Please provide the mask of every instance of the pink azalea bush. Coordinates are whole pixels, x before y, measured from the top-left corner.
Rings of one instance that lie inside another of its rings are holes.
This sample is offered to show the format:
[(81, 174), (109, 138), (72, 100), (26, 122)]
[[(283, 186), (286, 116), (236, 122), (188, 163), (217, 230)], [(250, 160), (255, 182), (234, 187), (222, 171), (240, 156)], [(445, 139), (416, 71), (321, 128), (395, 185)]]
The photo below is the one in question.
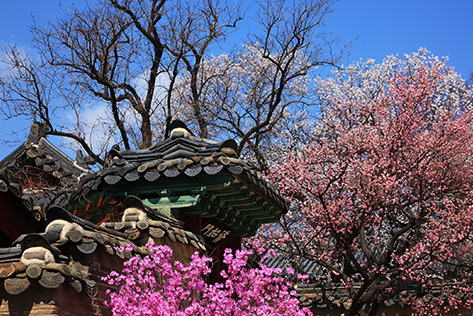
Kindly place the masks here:
[[(250, 250), (239, 250), (234, 253), (229, 249), (225, 250), (224, 259), (227, 269), (221, 272), (224, 283), (207, 284), (205, 278), (211, 271), (209, 265), (213, 259), (204, 256), (200, 256), (197, 252), (192, 255), (192, 260), (189, 265), (185, 265), (178, 261), (172, 262), (172, 249), (167, 246), (155, 246), (148, 244), (153, 253), (143, 258), (137, 256), (133, 257), (126, 262), (121, 273), (114, 271), (107, 276), (103, 278), (109, 285), (118, 287), (118, 291), (106, 290), (110, 297), (110, 302), (105, 303), (112, 311), (114, 315), (176, 315), (180, 316), (189, 315), (233, 315), (237, 316), (254, 315), (297, 315), (304, 316), (313, 314), (306, 308), (300, 308), (295, 293), (291, 288), (292, 284), (286, 281), (280, 276), (281, 270), (267, 267), (263, 265), (259, 268), (247, 268), (248, 257), (254, 253)], [(131, 244), (124, 250), (132, 251)]]

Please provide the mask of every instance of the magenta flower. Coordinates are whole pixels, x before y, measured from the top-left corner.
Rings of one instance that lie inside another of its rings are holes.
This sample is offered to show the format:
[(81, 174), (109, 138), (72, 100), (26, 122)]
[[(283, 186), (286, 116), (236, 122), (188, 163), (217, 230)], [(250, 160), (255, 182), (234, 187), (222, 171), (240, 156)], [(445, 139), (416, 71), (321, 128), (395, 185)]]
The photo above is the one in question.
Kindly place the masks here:
[(233, 252), (229, 249), (225, 249), (224, 260), (228, 267), (220, 273), (224, 279), (223, 283), (209, 284), (205, 282), (205, 276), (210, 274), (211, 270), (209, 266), (212, 260), (205, 256), (200, 256), (197, 252), (193, 254), (191, 262), (186, 266), (179, 262), (171, 262), (172, 250), (167, 246), (153, 246), (149, 245), (153, 253), (141, 259), (136, 256), (127, 261), (121, 273), (113, 272), (103, 278), (110, 285), (117, 287), (116, 291), (106, 291), (110, 296), (110, 302), (105, 303), (112, 311), (114, 315), (148, 315), (152, 316), (167, 315), (203, 315), (223, 315), (247, 316), (251, 315), (274, 316), (278, 315), (287, 316), (307, 316), (313, 314), (306, 308), (300, 308), (295, 291), (290, 289), (284, 279), (279, 275), (281, 271), (267, 267), (263, 265), (259, 268), (248, 268), (247, 261), (253, 251), (245, 250)]

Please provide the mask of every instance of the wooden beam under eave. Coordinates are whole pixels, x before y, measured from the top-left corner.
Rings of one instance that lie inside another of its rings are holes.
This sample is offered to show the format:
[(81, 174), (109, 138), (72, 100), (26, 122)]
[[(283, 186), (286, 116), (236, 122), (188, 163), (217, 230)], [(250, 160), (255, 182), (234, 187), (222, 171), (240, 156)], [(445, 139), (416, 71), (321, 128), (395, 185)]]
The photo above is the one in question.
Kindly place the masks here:
[(44, 225), (34, 219), (32, 213), (26, 209), (16, 197), (10, 193), (6, 192), (7, 193), (0, 192), (0, 230), (9, 238), (13, 241), (18, 238), (21, 234), (30, 233), (38, 233), (44, 231)]

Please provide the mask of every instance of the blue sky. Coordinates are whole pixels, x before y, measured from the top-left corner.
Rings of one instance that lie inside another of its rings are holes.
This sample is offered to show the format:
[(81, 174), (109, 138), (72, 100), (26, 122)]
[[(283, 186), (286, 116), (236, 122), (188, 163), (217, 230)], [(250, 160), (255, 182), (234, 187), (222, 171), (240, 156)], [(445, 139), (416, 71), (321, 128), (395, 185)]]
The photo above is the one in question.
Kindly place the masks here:
[(402, 54), (417, 51), (419, 47), (424, 47), (437, 56), (449, 56), (449, 63), (466, 79), (473, 70), (473, 0), (453, 0), (449, 1), (429, 0), (341, 0), (334, 7), (334, 12), (330, 17), (326, 27), (344, 40), (358, 38), (352, 45), (350, 62), (362, 59), (373, 58), (377, 61), (381, 61), (385, 56), (393, 54)]
[[(343, 62), (347, 64), (358, 60), (372, 58), (380, 62), (385, 56), (393, 54), (402, 54), (417, 51), (419, 47), (425, 47), (434, 54), (440, 56), (449, 56), (449, 64), (466, 79), (473, 70), (473, 0), (454, 0), (448, 1), (428, 0), (341, 0), (334, 5), (334, 11), (327, 20), (327, 29), (338, 37), (342, 43), (358, 38), (352, 44), (350, 57)], [(0, 45), (7, 43), (16, 43), (26, 50), (32, 45), (28, 30), (33, 15), (41, 22), (52, 20), (61, 13), (56, 0), (14, 0), (3, 1), (0, 13)], [(9, 122), (0, 122), (0, 138), (4, 140), (10, 140), (12, 131), (28, 127), (30, 122), (16, 120)], [(0, 160), (16, 147), (0, 144)], [(72, 3), (81, 3), (83, 0), (60, 0), (66, 6)], [(23, 140), (27, 132), (21, 134), (16, 138)]]

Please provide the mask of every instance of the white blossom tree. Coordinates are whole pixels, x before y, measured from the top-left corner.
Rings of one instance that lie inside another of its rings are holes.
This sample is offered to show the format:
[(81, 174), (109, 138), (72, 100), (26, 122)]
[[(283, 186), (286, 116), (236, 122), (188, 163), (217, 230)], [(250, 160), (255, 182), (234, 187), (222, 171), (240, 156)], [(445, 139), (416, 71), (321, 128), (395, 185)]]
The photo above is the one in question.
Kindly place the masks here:
[[(311, 91), (315, 75), (312, 73), (314, 66), (308, 62), (302, 54), (298, 56), (288, 56), (284, 59), (270, 55), (265, 57), (265, 48), (258, 43), (254, 45), (246, 45), (243, 51), (239, 52), (233, 56), (223, 55), (212, 58), (202, 64), (202, 71), (198, 81), (198, 88), (202, 95), (200, 99), (203, 120), (207, 122), (207, 130), (210, 136), (215, 137), (223, 135), (241, 140), (238, 152), (245, 152), (249, 159), (254, 159), (255, 164), (262, 168), (267, 168), (266, 156), (270, 147), (274, 150), (274, 143), (277, 139), (286, 138), (283, 133), (294, 126), (300, 126), (304, 121), (309, 123), (309, 117), (301, 115), (306, 108), (313, 105)], [(174, 105), (181, 111), (180, 116), (185, 118), (189, 122), (199, 125), (193, 109), (188, 107), (190, 97), (187, 89), (188, 76), (183, 76), (176, 82)], [(278, 66), (273, 62), (279, 58)], [(291, 120), (297, 116), (297, 123)]]

